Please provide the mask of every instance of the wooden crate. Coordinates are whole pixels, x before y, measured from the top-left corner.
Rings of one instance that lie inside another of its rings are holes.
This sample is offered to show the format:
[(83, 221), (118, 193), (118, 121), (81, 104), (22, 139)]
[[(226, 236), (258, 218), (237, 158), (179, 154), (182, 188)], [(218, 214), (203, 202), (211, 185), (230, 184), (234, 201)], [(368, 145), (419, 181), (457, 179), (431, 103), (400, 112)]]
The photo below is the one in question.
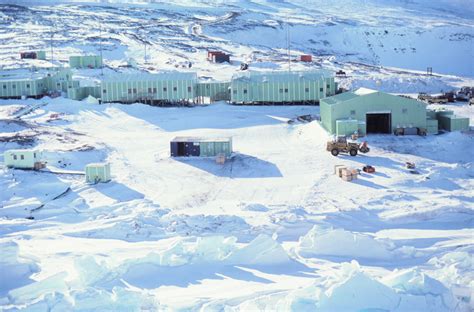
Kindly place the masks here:
[(220, 155), (219, 153), (216, 157), (216, 163), (221, 165), (225, 164), (226, 159), (225, 154), (220, 153)]

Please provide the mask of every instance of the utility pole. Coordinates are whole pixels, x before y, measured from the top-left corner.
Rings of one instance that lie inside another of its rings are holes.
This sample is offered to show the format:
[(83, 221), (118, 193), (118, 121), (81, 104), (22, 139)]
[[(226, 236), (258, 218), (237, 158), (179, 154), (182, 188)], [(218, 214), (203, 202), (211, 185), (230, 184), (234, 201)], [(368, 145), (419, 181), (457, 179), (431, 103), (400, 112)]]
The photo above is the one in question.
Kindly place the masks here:
[(99, 47), (100, 51), (101, 65), (101, 75), (102, 77), (104, 73), (103, 72), (103, 50), (102, 43), (103, 45), (102, 38), (102, 26), (100, 26), (100, 30)]
[(147, 64), (147, 44), (148, 43), (144, 42), (145, 56), (144, 55), (145, 60), (145, 64)]
[(288, 70), (290, 73), (291, 69), (291, 55), (290, 44), (291, 42), (290, 37), (289, 20), (289, 14), (287, 17), (287, 41), (288, 65)]
[(53, 68), (54, 64), (54, 60), (53, 47), (53, 40), (54, 32), (53, 30), (55, 29), (52, 29), (51, 32), (50, 41), (51, 57), (51, 65)]

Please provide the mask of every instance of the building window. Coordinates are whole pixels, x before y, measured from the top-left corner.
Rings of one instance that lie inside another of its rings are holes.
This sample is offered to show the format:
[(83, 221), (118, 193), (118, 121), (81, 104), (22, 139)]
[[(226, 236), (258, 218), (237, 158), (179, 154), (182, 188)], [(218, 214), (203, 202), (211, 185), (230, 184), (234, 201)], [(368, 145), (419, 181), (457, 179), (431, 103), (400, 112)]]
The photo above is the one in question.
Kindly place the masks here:
[(157, 88), (153, 88), (152, 92), (153, 91), (152, 93), (155, 94), (157, 93)]
[(137, 89), (135, 88), (133, 88), (133, 93), (136, 94), (137, 93)]
[(188, 92), (192, 92), (192, 87), (188, 86)]
[(36, 153), (33, 154), (33, 155), (36, 160)]
[(285, 88), (285, 93), (288, 93), (288, 88)]
[(106, 89), (103, 89), (103, 93), (105, 94), (106, 93)]
[(323, 88), (321, 86), (320, 91), (321, 92), (323, 92)]
[(305, 92), (308, 93), (309, 93), (309, 88), (305, 88)]
[(152, 88), (148, 88), (148, 93), (151, 94), (152, 92)]
[(17, 155), (13, 155), (13, 159), (16, 160), (17, 160)]
[(131, 94), (132, 93), (132, 89), (128, 89), (128, 94)]
[(210, 89), (210, 85), (206, 85), (206, 89)]
[(351, 110), (350, 113), (351, 115), (355, 115), (356, 113), (356, 111), (355, 110)]
[(247, 89), (243, 89), (243, 93), (246, 94), (247, 94)]
[(24, 160), (24, 155), (20, 155), (20, 159), (23, 160)]
[(283, 93), (283, 89), (281, 87), (279, 90), (280, 93)]
[(327, 83), (327, 88), (330, 89), (330, 85), (328, 84)]
[(173, 87), (173, 91), (177, 92), (175, 91), (177, 91), (177, 87)]
[(408, 112), (407, 108), (403, 108), (402, 111), (402, 113), (406, 114)]
[(30, 88), (30, 84), (26, 84), (26, 88), (30, 89), (28, 88)]
[(167, 88), (165, 86), (163, 89), (163, 92), (167, 92)]
[(5, 85), (3, 85), (3, 89), (6, 89), (8, 87)]

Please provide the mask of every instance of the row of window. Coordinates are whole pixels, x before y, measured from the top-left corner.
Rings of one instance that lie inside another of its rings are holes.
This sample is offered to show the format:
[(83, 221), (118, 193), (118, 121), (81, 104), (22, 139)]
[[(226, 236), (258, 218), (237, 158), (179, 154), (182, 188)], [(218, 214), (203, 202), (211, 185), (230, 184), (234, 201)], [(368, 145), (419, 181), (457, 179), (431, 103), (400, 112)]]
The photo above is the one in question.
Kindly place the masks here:
[[(288, 88), (280, 88), (279, 91), (279, 93), (289, 93)], [(248, 93), (247, 89), (243, 89), (243, 94), (247, 94)], [(305, 88), (305, 92), (308, 93), (310, 92), (310, 90), (309, 88)], [(237, 94), (237, 90), (235, 88), (233, 91), (234, 96), (235, 95)], [(320, 88), (320, 92), (324, 92), (324, 89), (322, 88)], [(330, 88), (329, 84), (327, 87)]]
[[(16, 89), (17, 85), (16, 87), (16, 84), (12, 84), (11, 87), (12, 89)], [(4, 91), (5, 90), (7, 89), (7, 85), (4, 84), (3, 87)], [(29, 89), (30, 89), (30, 84), (26, 84), (26, 88)], [(37, 84), (40, 86), (38, 87), (43, 87), (43, 84), (41, 83)], [(57, 85), (59, 88), (61, 85), (61, 83), (58, 82)]]
[[(148, 94), (156, 94), (157, 92), (157, 88), (148, 88)], [(137, 94), (137, 89), (135, 88), (129, 88), (128, 90), (128, 94)], [(187, 88), (188, 92), (192, 92), (192, 87), (190, 86)], [(167, 92), (167, 87), (164, 87), (163, 90), (163, 92)], [(177, 92), (177, 87), (173, 87), (173, 91), (176, 92)], [(103, 89), (103, 91), (102, 91), (104, 94), (107, 93), (107, 89)]]

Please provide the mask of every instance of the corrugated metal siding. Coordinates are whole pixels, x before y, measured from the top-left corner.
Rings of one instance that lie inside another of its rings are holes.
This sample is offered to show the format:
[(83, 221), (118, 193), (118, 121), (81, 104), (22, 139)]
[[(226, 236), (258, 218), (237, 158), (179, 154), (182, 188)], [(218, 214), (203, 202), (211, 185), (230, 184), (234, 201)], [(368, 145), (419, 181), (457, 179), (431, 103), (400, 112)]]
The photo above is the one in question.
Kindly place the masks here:
[(236, 104), (249, 103), (280, 103), (303, 102), (316, 102), (327, 96), (334, 95), (336, 88), (334, 78), (325, 76), (316, 72), (310, 72), (306, 73), (296, 72), (274, 73), (264, 73), (241, 75), (233, 77), (231, 84), (231, 102)]
[(195, 99), (197, 92), (197, 81), (191, 78), (186, 80), (167, 80), (162, 77), (157, 75), (154, 81), (152, 76), (132, 75), (132, 77), (126, 77), (122, 80), (103, 80), (101, 85), (102, 87), (102, 95), (101, 95), (103, 102), (111, 102), (115, 101), (124, 102), (129, 102), (138, 101), (143, 99), (156, 100), (175, 101), (186, 100), (191, 101)]
[(98, 55), (90, 55), (86, 56), (71, 56), (69, 59), (69, 64), (71, 68), (100, 68), (102, 65), (102, 60), (100, 56)]
[(230, 94), (229, 90), (230, 86), (230, 82), (199, 82), (196, 87), (196, 96), (209, 97), (211, 101), (230, 100)]
[[(353, 119), (365, 122), (367, 112), (386, 111), (390, 111), (392, 120), (392, 131), (398, 127), (415, 127), (426, 128), (426, 105), (419, 101), (391, 95), (384, 93), (378, 92), (362, 96), (348, 97), (348, 101), (334, 102), (330, 98), (321, 101), (321, 106), (325, 107), (321, 112), (321, 119), (325, 127), (332, 134), (336, 134), (336, 120), (343, 119)], [(327, 114), (329, 107), (331, 110), (331, 115)]]
[(336, 123), (336, 134), (338, 135), (349, 136), (353, 134), (358, 131), (358, 121), (356, 120), (337, 120)]

